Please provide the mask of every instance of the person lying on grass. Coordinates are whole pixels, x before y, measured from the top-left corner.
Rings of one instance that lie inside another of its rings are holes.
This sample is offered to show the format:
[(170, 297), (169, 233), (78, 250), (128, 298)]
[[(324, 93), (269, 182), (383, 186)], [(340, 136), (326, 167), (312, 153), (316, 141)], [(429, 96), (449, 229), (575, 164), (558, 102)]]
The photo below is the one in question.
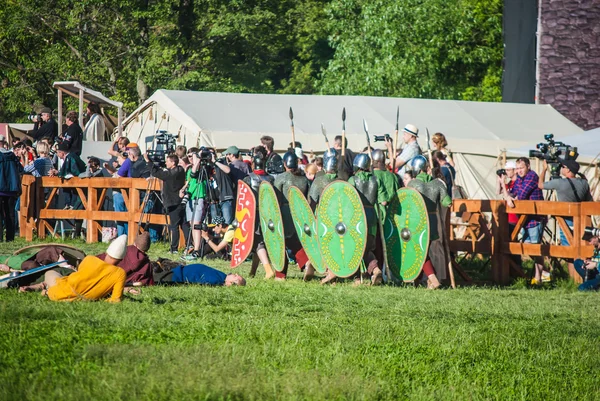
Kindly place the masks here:
[[(150, 236), (148, 232), (143, 233), (138, 235), (134, 241), (134, 244), (127, 246), (125, 257), (116, 265), (122, 268), (126, 273), (126, 285), (141, 286), (149, 286), (154, 284), (152, 273), (152, 269), (149, 258), (147, 254), (151, 244)], [(103, 253), (97, 256), (100, 260), (105, 260), (107, 253)]]
[(213, 286), (233, 286), (231, 285), (245, 286), (246, 282), (244, 278), (237, 274), (227, 274), (203, 264), (195, 264), (185, 265), (166, 259), (159, 258), (156, 262), (153, 262), (154, 280), (156, 284), (197, 284)]
[(78, 271), (73, 273), (66, 277), (61, 276), (58, 272), (51, 270), (46, 272), (44, 282), (29, 286), (19, 287), (20, 292), (41, 290), (43, 295), (54, 301), (93, 300), (98, 300), (106, 297), (110, 294), (109, 302), (120, 302), (125, 285), (126, 273), (122, 268), (115, 266), (125, 257), (127, 245), (127, 235), (122, 235), (113, 241), (107, 249), (105, 261), (93, 256), (86, 256), (79, 266)]

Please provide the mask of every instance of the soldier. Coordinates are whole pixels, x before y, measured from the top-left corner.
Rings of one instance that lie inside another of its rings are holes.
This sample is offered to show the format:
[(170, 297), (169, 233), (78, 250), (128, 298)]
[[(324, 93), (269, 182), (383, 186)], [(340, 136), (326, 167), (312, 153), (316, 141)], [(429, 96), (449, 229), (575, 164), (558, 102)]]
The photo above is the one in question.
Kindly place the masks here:
[[(242, 180), (251, 187), (256, 198), (258, 198), (258, 192), (260, 184), (264, 181), (273, 184), (275, 178), (265, 172), (266, 162), (266, 150), (260, 145), (254, 152), (252, 163), (252, 167), (253, 171)], [(264, 243), (260, 226), (260, 219), (258, 213), (258, 208), (256, 208), (256, 223), (254, 237), (255, 250), (252, 261), (252, 265), (250, 273), (251, 278), (255, 276), (259, 261), (262, 263), (265, 270), (265, 279), (269, 279), (275, 276), (275, 274), (271, 267), (270, 261)]]
[(338, 170), (338, 177), (343, 180), (347, 181), (353, 174), (353, 163), (355, 156), (354, 152), (348, 148), (347, 144), (347, 140), (345, 137), (345, 154), (343, 159), (341, 155), (342, 145), (342, 135), (337, 135), (334, 140), (334, 149), (340, 154), (340, 158)]
[(379, 219), (383, 222), (385, 219), (387, 207), (393, 197), (399, 189), (398, 175), (392, 173), (386, 169), (384, 151), (377, 149), (372, 152), (373, 168), (373, 174), (377, 177), (379, 181), (377, 201)]
[(317, 175), (310, 188), (308, 195), (308, 201), (314, 211), (322, 193), (325, 187), (337, 178), (338, 155), (336, 149), (330, 148), (324, 155), (323, 167), (324, 175)]
[[(416, 174), (415, 178), (411, 180), (408, 186), (414, 188), (420, 192), (425, 202), (429, 214), (434, 216), (430, 220), (430, 242), (439, 238), (437, 219), (437, 211), (440, 205), (447, 207), (451, 205), (452, 201), (448, 195), (447, 190), (444, 184), (441, 180), (433, 180), (431, 176), (425, 172), (428, 164), (426, 158), (419, 154), (411, 160), (410, 166), (414, 174)], [(428, 289), (437, 289), (440, 285), (429, 254), (423, 266), (423, 272), (428, 276)]]
[[(382, 279), (382, 272), (378, 265), (378, 261), (374, 255), (375, 245), (375, 238), (378, 226), (374, 207), (377, 201), (379, 181), (375, 175), (370, 170), (371, 161), (368, 154), (361, 153), (355, 156), (353, 163), (354, 171), (354, 176), (350, 177), (348, 182), (356, 188), (363, 204), (367, 221), (367, 243), (363, 258), (364, 262), (367, 267), (366, 275), (370, 277), (372, 285), (377, 285), (381, 283)], [(331, 274), (329, 273), (321, 283), (326, 283), (331, 281)], [(359, 282), (360, 278), (356, 278), (356, 282)]]
[[(273, 184), (280, 204), (285, 236), (286, 247), (294, 254), (299, 267), (303, 268), (308, 259), (302, 247), (295, 230), (287, 197), (289, 188), (293, 186), (297, 187), (306, 197), (308, 193), (309, 185), (308, 180), (298, 166), (298, 158), (294, 152), (288, 151), (283, 155), (283, 164), (286, 171), (282, 174), (277, 176)], [(283, 271), (276, 273), (276, 279), (284, 280), (287, 273), (287, 260), (286, 265)]]

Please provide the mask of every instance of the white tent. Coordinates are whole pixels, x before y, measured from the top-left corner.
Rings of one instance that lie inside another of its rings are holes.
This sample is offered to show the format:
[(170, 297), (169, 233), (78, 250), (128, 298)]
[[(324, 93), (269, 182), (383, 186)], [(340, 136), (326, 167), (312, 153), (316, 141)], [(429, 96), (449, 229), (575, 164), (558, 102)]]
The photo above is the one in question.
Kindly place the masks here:
[[(320, 129), (321, 123), (325, 124), (330, 142), (342, 129), (341, 112), (345, 106), (347, 114), (346, 131), (350, 149), (357, 150), (364, 148), (366, 143), (362, 120), (367, 120), (373, 144), (373, 136), (393, 132), (396, 122), (396, 108), (400, 109), (400, 129), (409, 122), (420, 127), (419, 143), (423, 149), (427, 149), (426, 130), (444, 133), (455, 156), (458, 173), (457, 183), (462, 184), (472, 198), (494, 198), (495, 173), (500, 155), (504, 149), (531, 146), (543, 140), (543, 134), (552, 132), (558, 137), (581, 133), (580, 129), (548, 105), (472, 102), (461, 101), (350, 96), (285, 95), (245, 94), (158, 90), (124, 121), (124, 134), (143, 148), (150, 148), (156, 132), (162, 129), (179, 136), (178, 143), (190, 146), (210, 146), (221, 150), (233, 144), (244, 150), (257, 145), (262, 134), (274, 137), (276, 151), (285, 151), (291, 141), (289, 107), (293, 108), (296, 140), (301, 142), (305, 151), (323, 152), (326, 146)], [(380, 142), (374, 146), (385, 147)]]

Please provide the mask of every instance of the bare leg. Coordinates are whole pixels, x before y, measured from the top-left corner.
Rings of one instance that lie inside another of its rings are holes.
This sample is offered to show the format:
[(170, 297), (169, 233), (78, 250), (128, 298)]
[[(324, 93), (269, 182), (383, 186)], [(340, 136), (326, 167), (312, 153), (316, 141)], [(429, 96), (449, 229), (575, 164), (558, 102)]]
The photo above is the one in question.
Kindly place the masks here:
[(265, 279), (270, 279), (274, 277), (275, 273), (271, 267), (270, 262), (266, 248), (262, 248), (256, 251), (256, 253), (260, 261), (265, 269)]
[(308, 261), (305, 266), (305, 270), (303, 280), (306, 281), (311, 281), (315, 274), (315, 270), (310, 261)]
[(335, 274), (333, 273), (328, 269), (327, 268), (326, 276), (322, 279), (320, 283), (323, 285), (323, 284), (327, 284), (333, 282), (336, 278)]

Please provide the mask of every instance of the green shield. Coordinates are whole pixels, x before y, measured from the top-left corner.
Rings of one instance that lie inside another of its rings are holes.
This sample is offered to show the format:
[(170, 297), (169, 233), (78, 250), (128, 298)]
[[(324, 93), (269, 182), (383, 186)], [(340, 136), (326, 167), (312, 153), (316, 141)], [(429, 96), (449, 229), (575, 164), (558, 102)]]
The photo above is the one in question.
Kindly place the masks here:
[(397, 191), (388, 208), (383, 230), (386, 244), (387, 258), (389, 269), (395, 279), (407, 282), (414, 281), (420, 273), (427, 256), (429, 244), (429, 220), (426, 205), (420, 193), (412, 188), (402, 188)]
[(322, 193), (317, 210), (317, 231), (320, 250), (326, 267), (338, 277), (348, 277), (355, 273), (361, 264), (366, 245), (367, 235), (367, 226), (366, 217), (360, 197), (352, 185), (344, 181), (335, 181), (327, 186)]
[(273, 186), (267, 182), (262, 182), (259, 187), (259, 203), (260, 221), (263, 237), (272, 266), (276, 271), (280, 272), (284, 269), (285, 263), (285, 240), (283, 224), (280, 208)]
[(288, 194), (288, 198), (295, 228), (301, 243), (313, 267), (320, 273), (325, 273), (325, 269), (320, 250), (317, 235), (316, 224), (316, 220), (308, 202), (301, 191), (296, 187), (290, 187)]

